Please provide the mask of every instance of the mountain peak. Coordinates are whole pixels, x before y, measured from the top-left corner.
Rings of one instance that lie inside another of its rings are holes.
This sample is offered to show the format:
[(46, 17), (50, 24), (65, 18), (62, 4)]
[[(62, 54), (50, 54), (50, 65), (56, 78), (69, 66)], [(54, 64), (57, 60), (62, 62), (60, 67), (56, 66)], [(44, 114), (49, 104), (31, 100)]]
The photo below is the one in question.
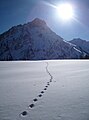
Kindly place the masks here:
[(26, 24), (22, 25), (15, 26), (13, 27), (9, 30), (1, 35), (0, 36), (0, 60), (35, 60), (52, 59), (61, 59), (76, 58), (76, 59), (81, 57), (84, 54), (79, 50), (74, 47), (76, 46), (74, 46), (69, 43), (65, 41), (59, 36), (55, 33), (47, 26), (45, 21), (38, 18), (35, 18), (34, 20)]
[(31, 22), (29, 23), (33, 26), (45, 26), (46, 24), (46, 22), (45, 21), (38, 18), (36, 18)]

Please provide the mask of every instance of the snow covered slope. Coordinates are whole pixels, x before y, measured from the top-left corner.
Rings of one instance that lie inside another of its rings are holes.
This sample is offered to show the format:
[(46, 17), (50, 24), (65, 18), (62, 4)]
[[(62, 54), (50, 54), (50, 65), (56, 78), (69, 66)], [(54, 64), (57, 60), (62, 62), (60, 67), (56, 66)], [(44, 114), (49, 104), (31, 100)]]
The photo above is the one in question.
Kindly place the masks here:
[(89, 41), (83, 40), (79, 38), (75, 39), (74, 39), (70, 41), (72, 43), (76, 45), (76, 48), (89, 54)]
[(62, 60), (58, 61), (49, 61), (29, 62), (0, 62), (0, 120), (88, 120), (89, 118), (89, 61), (70, 60), (66, 60), (60, 61)]
[(33, 20), (33, 21), (23, 25), (20, 25), (12, 27), (11, 29), (1, 35), (0, 36), (0, 60), (32, 60), (49, 59), (56, 59), (73, 58), (80, 58), (81, 55), (82, 57), (82, 52), (79, 50), (75, 49), (75, 46), (63, 40), (64, 39), (54, 33), (46, 24), (45, 21), (41, 20), (37, 18)]

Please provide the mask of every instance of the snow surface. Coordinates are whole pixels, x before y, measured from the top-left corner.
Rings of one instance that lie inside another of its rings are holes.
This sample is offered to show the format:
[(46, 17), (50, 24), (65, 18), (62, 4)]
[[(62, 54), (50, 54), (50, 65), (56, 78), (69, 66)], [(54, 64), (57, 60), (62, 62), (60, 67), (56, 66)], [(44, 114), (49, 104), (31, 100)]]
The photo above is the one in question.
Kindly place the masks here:
[[(23, 61), (17, 62), (0, 62), (0, 120), (88, 120), (89, 118), (89, 62), (87, 59), (86, 61), (82, 60), (62, 60), (56, 61), (58, 60), (54, 61), (39, 61), (21, 62)], [(26, 110), (27, 114), (28, 115), (23, 116), (21, 113)], [(45, 86), (47, 86), (47, 82), (49, 82), (49, 84), (47, 90), (44, 90)], [(37, 96), (41, 93), (42, 89), (45, 93), (42, 93), (42, 97)], [(34, 105), (33, 109), (28, 106), (33, 103)], [(35, 98), (39, 99), (35, 102), (32, 100)]]

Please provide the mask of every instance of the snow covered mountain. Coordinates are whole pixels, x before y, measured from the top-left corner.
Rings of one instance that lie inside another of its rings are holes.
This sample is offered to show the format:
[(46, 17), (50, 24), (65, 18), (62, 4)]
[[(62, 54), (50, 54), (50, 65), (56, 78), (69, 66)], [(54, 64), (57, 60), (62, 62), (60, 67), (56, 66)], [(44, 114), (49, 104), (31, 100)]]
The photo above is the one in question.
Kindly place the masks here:
[(89, 41), (83, 40), (79, 38), (77, 38), (70, 41), (70, 43), (72, 43), (76, 45), (76, 48), (82, 51), (87, 53), (89, 56)]
[(37, 18), (33, 20), (33, 21), (26, 24), (22, 25), (15, 26), (10, 29), (6, 32), (0, 35), (0, 60), (32, 60), (49, 59), (64, 59), (79, 58), (84, 55), (83, 54), (83, 53), (75, 47), (75, 45), (70, 44), (72, 43), (67, 42), (62, 38), (55, 33), (47, 26), (46, 22), (38, 18)]

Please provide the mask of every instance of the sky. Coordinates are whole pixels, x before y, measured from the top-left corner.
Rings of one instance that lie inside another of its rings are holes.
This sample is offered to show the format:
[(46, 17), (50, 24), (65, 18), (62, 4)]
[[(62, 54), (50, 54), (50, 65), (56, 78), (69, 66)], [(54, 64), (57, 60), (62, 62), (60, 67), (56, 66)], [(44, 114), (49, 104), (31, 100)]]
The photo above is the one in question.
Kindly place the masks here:
[[(55, 32), (60, 36), (64, 38), (66, 40), (71, 40), (74, 38), (80, 38), (85, 40), (89, 40), (89, 0), (0, 0), (0, 34), (1, 34), (9, 29), (13, 26), (20, 24), (23, 24), (28, 22), (31, 21), (36, 18), (40, 18), (46, 21), (47, 25)], [(74, 18), (68, 21), (64, 21), (59, 18), (56, 9), (52, 6), (56, 6), (60, 4), (61, 2), (63, 3), (67, 2), (71, 4), (73, 6), (74, 10)]]

